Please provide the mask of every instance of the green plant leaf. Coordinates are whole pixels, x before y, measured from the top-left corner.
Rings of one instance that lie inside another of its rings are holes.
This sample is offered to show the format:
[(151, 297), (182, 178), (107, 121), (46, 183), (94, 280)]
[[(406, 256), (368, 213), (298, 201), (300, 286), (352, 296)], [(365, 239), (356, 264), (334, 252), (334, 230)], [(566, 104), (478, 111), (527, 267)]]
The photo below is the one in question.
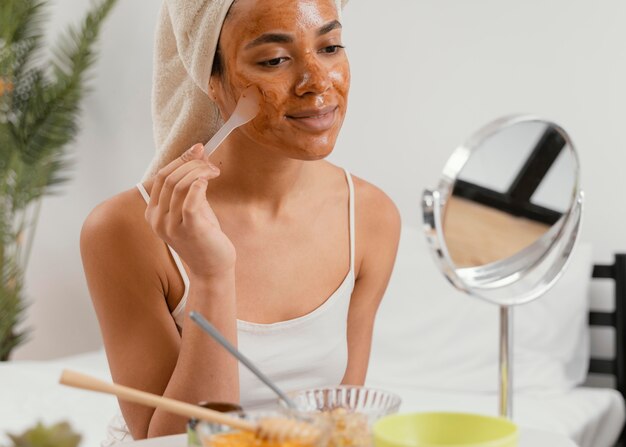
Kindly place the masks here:
[(19, 435), (8, 435), (12, 441), (14, 447), (77, 447), (81, 441), (81, 436), (73, 431), (70, 425), (66, 421), (52, 426), (46, 427), (41, 423)]
[(86, 84), (89, 69), (96, 60), (95, 44), (102, 24), (117, 0), (102, 0), (91, 8), (79, 27), (69, 27), (53, 50), (52, 60), (48, 63), (41, 62), (42, 38), (49, 0), (0, 0), (0, 267), (3, 282), (0, 288), (0, 360), (8, 358), (9, 352), (26, 339), (29, 331), (19, 329), (26, 308), (23, 286), (23, 274), (38, 215), (29, 213), (35, 203), (45, 195), (59, 192), (59, 186), (68, 181), (72, 162), (69, 152), (70, 143), (74, 142), (79, 130), (80, 105), (88, 90)]

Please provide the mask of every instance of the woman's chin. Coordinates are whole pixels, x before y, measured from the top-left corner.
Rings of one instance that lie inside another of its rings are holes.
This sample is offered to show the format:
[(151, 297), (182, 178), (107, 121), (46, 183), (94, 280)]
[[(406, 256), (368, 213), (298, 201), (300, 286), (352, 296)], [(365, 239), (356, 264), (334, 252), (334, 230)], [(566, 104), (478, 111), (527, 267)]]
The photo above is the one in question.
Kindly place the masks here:
[(309, 161), (315, 161), (324, 159), (329, 156), (332, 151), (333, 150), (319, 154), (315, 154), (310, 156), (302, 160)]
[(280, 155), (288, 158), (305, 161), (313, 161), (325, 158), (332, 153), (334, 148), (336, 139), (329, 136), (324, 136), (321, 138), (304, 138), (300, 135), (293, 138), (280, 138), (280, 140), (269, 141), (265, 141), (263, 145), (276, 155)]
[(291, 157), (297, 159), (305, 161), (311, 161), (320, 160), (325, 158), (331, 154), (334, 148), (334, 143), (333, 145), (313, 146), (314, 145), (298, 148), (293, 148), (290, 154)]

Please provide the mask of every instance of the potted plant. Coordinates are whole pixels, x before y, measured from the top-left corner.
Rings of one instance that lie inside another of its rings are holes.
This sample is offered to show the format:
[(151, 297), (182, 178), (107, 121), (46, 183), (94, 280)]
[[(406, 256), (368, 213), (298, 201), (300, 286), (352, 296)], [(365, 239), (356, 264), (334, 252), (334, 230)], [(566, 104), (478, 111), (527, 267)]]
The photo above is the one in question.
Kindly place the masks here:
[(95, 60), (94, 46), (103, 22), (117, 0), (102, 0), (93, 6), (78, 28), (70, 27), (53, 50), (51, 60), (43, 62), (43, 27), (49, 0), (1, 0), (0, 5), (0, 278), (0, 360), (8, 360), (11, 351), (25, 340), (28, 330), (17, 327), (23, 320), (26, 307), (24, 292), (24, 275), (28, 262), (42, 197), (59, 191), (57, 187), (67, 180), (69, 163), (68, 150), (79, 130), (78, 121), (81, 102), (86, 93), (85, 76)]

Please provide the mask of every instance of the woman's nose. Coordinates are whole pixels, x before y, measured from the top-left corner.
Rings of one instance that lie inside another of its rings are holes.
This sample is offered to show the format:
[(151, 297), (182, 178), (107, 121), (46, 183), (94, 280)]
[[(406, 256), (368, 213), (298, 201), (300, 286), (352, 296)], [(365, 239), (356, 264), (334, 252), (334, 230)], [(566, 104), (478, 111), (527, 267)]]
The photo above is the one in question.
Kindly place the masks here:
[(317, 95), (325, 92), (331, 87), (331, 80), (327, 68), (314, 56), (308, 55), (303, 64), (299, 78), (296, 84), (296, 95), (301, 96), (308, 94), (313, 94)]

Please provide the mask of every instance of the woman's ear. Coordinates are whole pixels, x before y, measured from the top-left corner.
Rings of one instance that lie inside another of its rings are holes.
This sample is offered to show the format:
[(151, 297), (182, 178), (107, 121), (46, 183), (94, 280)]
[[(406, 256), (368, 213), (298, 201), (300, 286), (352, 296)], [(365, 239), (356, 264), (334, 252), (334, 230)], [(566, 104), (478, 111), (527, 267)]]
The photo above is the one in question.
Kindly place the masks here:
[(209, 79), (208, 84), (208, 90), (207, 88), (208, 95), (212, 102), (216, 102), (216, 93), (214, 84), (215, 82), (212, 75)]

